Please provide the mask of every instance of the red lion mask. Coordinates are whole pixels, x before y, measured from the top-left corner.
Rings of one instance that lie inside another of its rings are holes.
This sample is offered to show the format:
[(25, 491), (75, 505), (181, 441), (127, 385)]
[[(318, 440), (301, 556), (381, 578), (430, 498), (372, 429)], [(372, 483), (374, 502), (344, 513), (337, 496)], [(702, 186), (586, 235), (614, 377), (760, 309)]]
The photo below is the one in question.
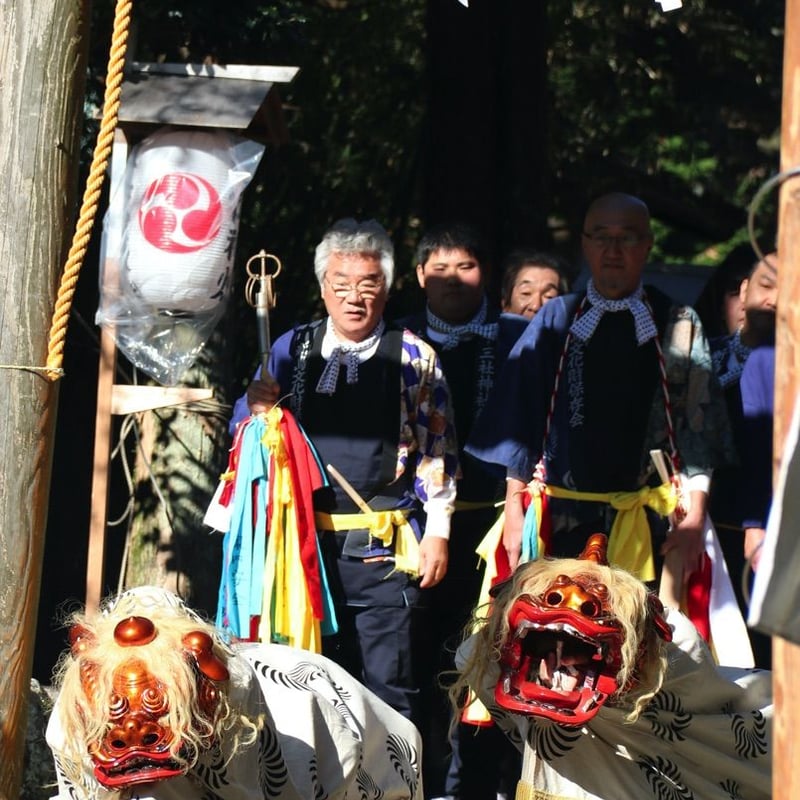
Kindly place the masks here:
[[(624, 645), (632, 630), (629, 623), (627, 630), (615, 608), (611, 591), (603, 573), (589, 565), (606, 565), (606, 536), (596, 533), (590, 539), (580, 558), (585, 568), (571, 560), (576, 569), (553, 576), (541, 591), (530, 593), (524, 592), (526, 571), (541, 569), (542, 561), (521, 566), (515, 577), (496, 588), (493, 615), (504, 614), (507, 624), (502, 627), (505, 633), (499, 644), (501, 674), (495, 689), (495, 699), (498, 705), (512, 712), (542, 716), (564, 725), (581, 726), (594, 716), (609, 698), (632, 689), (643, 654), (640, 648), (649, 630), (665, 641), (671, 640), (671, 631), (664, 619), (663, 607), (655, 595), (645, 593), (644, 616), (637, 627), (636, 664), (631, 671)], [(558, 568), (558, 562), (548, 562)]]

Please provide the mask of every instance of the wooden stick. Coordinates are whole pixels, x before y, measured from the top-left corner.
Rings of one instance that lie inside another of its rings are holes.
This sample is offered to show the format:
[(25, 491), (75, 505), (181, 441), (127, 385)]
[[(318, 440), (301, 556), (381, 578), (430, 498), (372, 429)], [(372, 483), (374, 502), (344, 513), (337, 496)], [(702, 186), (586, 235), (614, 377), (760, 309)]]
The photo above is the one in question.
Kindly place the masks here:
[(369, 514), (373, 511), (368, 504), (359, 494), (344, 476), (334, 467), (330, 463), (325, 466), (327, 470), (363, 513)]

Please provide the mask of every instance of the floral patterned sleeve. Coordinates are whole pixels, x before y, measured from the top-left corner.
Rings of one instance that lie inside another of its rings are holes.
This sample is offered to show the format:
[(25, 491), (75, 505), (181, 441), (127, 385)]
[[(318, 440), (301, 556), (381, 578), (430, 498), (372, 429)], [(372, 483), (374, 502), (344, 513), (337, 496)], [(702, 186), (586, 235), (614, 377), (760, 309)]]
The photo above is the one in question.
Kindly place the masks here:
[(715, 468), (732, 462), (735, 458), (724, 396), (714, 373), (709, 345), (698, 316), (692, 307), (674, 307), (665, 343), (665, 357), (677, 446), (683, 462), (684, 470), (690, 478), (700, 474), (709, 474)]
[(450, 394), (438, 357), (432, 348), (410, 331), (404, 329), (401, 376), (401, 427), (398, 451), (397, 475), (403, 474), (410, 458), (414, 460), (414, 489), (428, 515), (425, 535), (449, 538), (450, 517), (454, 508), (456, 493), (457, 456), (458, 450)]

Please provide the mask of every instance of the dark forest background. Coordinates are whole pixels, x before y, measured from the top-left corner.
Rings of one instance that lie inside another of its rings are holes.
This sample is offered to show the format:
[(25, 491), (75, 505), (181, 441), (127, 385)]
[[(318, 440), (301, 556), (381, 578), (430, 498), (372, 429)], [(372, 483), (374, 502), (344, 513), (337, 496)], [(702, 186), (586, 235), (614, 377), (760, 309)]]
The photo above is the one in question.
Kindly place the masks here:
[[(580, 224), (587, 202), (606, 190), (637, 193), (651, 207), (656, 235), (654, 259), (667, 265), (689, 265), (705, 278), (733, 247), (746, 240), (747, 207), (760, 186), (778, 169), (784, 3), (773, 0), (688, 0), (680, 11), (664, 14), (653, 0), (627, 2), (543, 0), (471, 0), (467, 8), (455, 0), (286, 0), (281, 2), (178, 0), (136, 5), (130, 56), (140, 61), (291, 65), (301, 68), (296, 80), (280, 89), (290, 142), (268, 149), (245, 196), (237, 253), (237, 280), (227, 317), (183, 382), (215, 389), (215, 402), (197, 407), (154, 411), (114, 422), (120, 445), (113, 461), (105, 586), (111, 592), (118, 586), (123, 553), (127, 553), (126, 584), (172, 581), (201, 610), (213, 615), (221, 538), (201, 526), (203, 513), (228, 455), (227, 415), (259, 360), (252, 310), (243, 302), (244, 261), (263, 247), (284, 262), (272, 324), (275, 334), (320, 312), (312, 270), (313, 248), (328, 225), (341, 216), (374, 217), (385, 225), (396, 244), (397, 280), (389, 311), (397, 316), (423, 303), (413, 275), (413, 248), (427, 225), (458, 218), (478, 225), (490, 242), (496, 281), (503, 256), (516, 246), (531, 245), (561, 253), (577, 268)], [(64, 639), (60, 616), (83, 600), (90, 501), (98, 346), (96, 325), (99, 241), (95, 241), (81, 275), (67, 341), (60, 401), (34, 673), (45, 682)], [(114, 4), (94, 3), (84, 153), (87, 165), (96, 134), (94, 114), (101, 103)], [(763, 247), (773, 239), (774, 197), (762, 206), (757, 221)], [(148, 382), (120, 357), (118, 382)]]

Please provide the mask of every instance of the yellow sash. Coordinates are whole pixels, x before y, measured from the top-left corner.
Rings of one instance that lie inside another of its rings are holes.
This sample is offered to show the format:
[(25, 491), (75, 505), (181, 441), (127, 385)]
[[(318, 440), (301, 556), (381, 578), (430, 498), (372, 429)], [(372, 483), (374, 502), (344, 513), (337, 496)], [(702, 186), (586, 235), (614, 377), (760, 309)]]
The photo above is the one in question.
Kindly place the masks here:
[(548, 484), (544, 491), (550, 496), (557, 498), (609, 503), (618, 512), (609, 535), (608, 550), (608, 561), (630, 572), (645, 582), (656, 579), (650, 531), (644, 507), (649, 507), (662, 516), (667, 516), (675, 510), (678, 501), (677, 490), (673, 484), (665, 483), (655, 487), (645, 486), (636, 491), (624, 492), (582, 492)]
[[(474, 617), (472, 631), (476, 631), (480, 625), (479, 620), (486, 619), (490, 609), (490, 599), (489, 590), (497, 578), (497, 564), (494, 555), (502, 540), (504, 520), (504, 512), (501, 511), (495, 522), (475, 549), (476, 554), (484, 561), (485, 565), (477, 606), (474, 611)], [(461, 713), (461, 719), (463, 723), (479, 726), (491, 724), (491, 716), (484, 704), (477, 696), (474, 691), (470, 690), (469, 698)], [(475, 567), (479, 568), (480, 562)]]
[(370, 513), (330, 514), (317, 511), (315, 515), (318, 530), (330, 530), (340, 532), (359, 529), (368, 529), (371, 537), (379, 539), (386, 548), (391, 547), (394, 541), (395, 569), (408, 573), (414, 577), (419, 577), (419, 545), (412, 527), (408, 522), (405, 510), (395, 509), (394, 510), (376, 511)]

